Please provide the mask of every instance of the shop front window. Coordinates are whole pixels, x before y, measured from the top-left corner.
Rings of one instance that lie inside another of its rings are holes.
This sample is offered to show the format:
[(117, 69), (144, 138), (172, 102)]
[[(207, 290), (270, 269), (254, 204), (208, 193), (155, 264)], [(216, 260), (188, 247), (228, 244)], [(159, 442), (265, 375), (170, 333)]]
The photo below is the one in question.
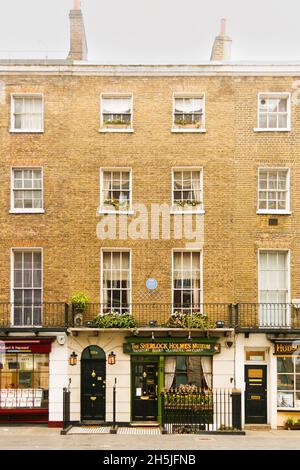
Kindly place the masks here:
[(23, 353), (15, 354), (8, 353), (2, 356), (0, 366), (0, 408), (48, 408), (49, 372), (49, 359), (48, 354), (27, 354)]
[(298, 357), (277, 357), (277, 404), (278, 408), (291, 408), (300, 409), (300, 362)]
[(210, 356), (166, 356), (165, 361), (165, 389), (169, 390), (173, 388), (179, 388), (183, 391), (192, 391), (191, 387), (196, 389), (203, 389), (207, 390), (212, 388), (212, 361)]

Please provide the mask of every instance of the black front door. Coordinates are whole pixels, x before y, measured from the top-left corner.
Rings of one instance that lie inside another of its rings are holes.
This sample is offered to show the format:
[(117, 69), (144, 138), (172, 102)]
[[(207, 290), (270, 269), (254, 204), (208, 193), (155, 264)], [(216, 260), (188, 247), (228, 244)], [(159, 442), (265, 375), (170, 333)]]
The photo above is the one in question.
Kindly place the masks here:
[(132, 421), (156, 421), (158, 413), (157, 387), (158, 383), (158, 357), (132, 357)]
[(246, 385), (245, 396), (245, 424), (267, 424), (267, 365), (245, 365), (245, 381)]
[(102, 349), (96, 346), (90, 346), (83, 351), (81, 362), (81, 421), (105, 421), (105, 405), (106, 383), (106, 364), (105, 355)]

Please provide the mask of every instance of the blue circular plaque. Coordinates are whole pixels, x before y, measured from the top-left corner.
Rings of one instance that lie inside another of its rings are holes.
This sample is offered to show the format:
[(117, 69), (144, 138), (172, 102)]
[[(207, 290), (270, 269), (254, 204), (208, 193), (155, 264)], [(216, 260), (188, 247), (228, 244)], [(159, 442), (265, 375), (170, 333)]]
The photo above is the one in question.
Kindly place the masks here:
[(158, 286), (158, 284), (157, 280), (153, 278), (149, 278), (148, 280), (147, 278), (146, 285), (147, 289), (151, 290), (155, 290)]

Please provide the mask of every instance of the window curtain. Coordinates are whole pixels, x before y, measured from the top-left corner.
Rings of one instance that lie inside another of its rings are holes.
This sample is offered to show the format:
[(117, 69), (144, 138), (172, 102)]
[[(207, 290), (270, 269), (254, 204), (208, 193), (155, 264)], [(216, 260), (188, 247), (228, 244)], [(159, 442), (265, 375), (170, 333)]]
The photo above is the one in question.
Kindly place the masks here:
[(108, 114), (123, 114), (130, 113), (131, 111), (131, 99), (129, 98), (106, 98), (104, 99), (103, 100), (103, 113)]
[(192, 385), (196, 385), (198, 387), (208, 389), (212, 389), (212, 366), (211, 368), (212, 362), (210, 356), (187, 356), (188, 376), (188, 383)]
[(200, 98), (175, 98), (175, 112), (178, 113), (188, 113), (201, 112), (202, 110), (202, 99)]
[(104, 201), (109, 199), (109, 194), (111, 187), (111, 173), (109, 172), (104, 172), (103, 175), (103, 186), (102, 190), (103, 198), (103, 203), (104, 205)]
[(206, 386), (210, 391), (212, 388), (212, 358), (209, 356), (201, 356), (201, 364), (203, 376)]
[(200, 181), (201, 176), (199, 172), (193, 174), (192, 186), (194, 198), (197, 202), (202, 202), (201, 191), (201, 179)]
[(171, 388), (174, 380), (176, 368), (176, 356), (166, 356), (165, 359), (165, 389), (168, 390)]
[(16, 118), (15, 126), (16, 128), (27, 129), (42, 129), (42, 99), (33, 99), (15, 98), (15, 114), (16, 112), (15, 120)]

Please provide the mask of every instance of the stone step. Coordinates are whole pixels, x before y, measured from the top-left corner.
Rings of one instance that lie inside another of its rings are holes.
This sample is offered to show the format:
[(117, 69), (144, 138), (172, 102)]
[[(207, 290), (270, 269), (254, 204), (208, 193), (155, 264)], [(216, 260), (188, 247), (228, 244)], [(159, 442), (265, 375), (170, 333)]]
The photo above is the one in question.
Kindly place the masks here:
[(250, 431), (269, 431), (271, 428), (272, 427), (268, 424), (245, 424), (244, 429)]
[(130, 423), (130, 427), (152, 427), (154, 428), (159, 427), (159, 423), (155, 421), (139, 421), (137, 422), (132, 422)]

